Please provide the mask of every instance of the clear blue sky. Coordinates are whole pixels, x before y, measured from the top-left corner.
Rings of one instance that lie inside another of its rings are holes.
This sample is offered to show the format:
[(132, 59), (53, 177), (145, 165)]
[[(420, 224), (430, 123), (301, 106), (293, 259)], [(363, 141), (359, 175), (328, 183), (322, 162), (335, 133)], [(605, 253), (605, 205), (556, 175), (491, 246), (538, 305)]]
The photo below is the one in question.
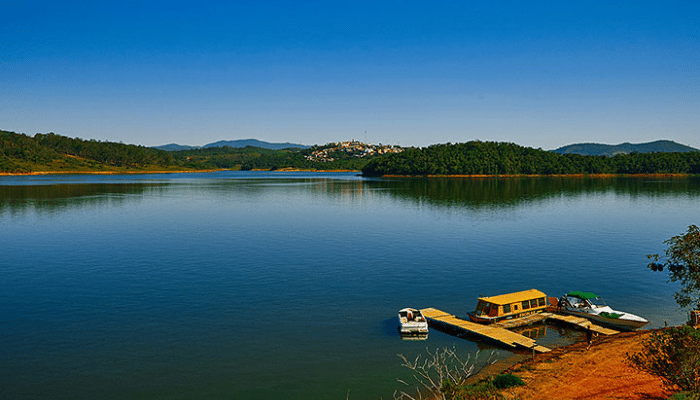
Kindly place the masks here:
[(0, 2), (0, 129), (30, 134), (52, 132), (68, 136), (146, 145), (173, 143), (199, 145), (219, 140), (254, 138), (268, 141), (319, 144), (348, 139), (413, 146), (474, 140), (510, 142), (546, 150), (577, 142), (638, 143), (667, 138), (700, 149), (700, 1), (342, 1), (124, 1), (51, 1)]

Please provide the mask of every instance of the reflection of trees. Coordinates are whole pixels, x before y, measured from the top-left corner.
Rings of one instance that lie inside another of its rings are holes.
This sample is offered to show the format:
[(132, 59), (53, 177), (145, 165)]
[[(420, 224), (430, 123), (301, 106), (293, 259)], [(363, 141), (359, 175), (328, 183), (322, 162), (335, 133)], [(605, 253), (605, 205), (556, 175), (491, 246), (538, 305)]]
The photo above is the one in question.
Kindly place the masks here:
[(650, 196), (700, 196), (700, 177), (658, 179), (654, 178), (620, 177), (601, 178), (543, 177), (514, 177), (512, 178), (408, 178), (377, 180), (366, 182), (373, 189), (387, 189), (395, 196), (420, 202), (427, 202), (434, 205), (455, 206), (461, 205), (470, 207), (511, 205), (546, 199), (551, 197), (601, 193), (609, 191), (622, 194)]
[(0, 213), (8, 211), (13, 213), (31, 209), (51, 212), (64, 210), (71, 207), (96, 206), (143, 199), (145, 195), (161, 194), (177, 186), (186, 185), (196, 187), (197, 191), (208, 196), (219, 196), (242, 195), (248, 197), (266, 196), (272, 190), (283, 190), (287, 193), (303, 193), (343, 199), (352, 202), (358, 199), (375, 196), (385, 197), (390, 196), (400, 200), (446, 207), (465, 207), (469, 208), (513, 206), (560, 196), (575, 196), (608, 192), (633, 196), (662, 196), (667, 197), (700, 196), (700, 177), (676, 178), (640, 178), (620, 177), (600, 178), (544, 177), (480, 178), (417, 178), (359, 179), (344, 177), (276, 177), (272, 176), (240, 179), (236, 173), (219, 177), (225, 179), (190, 179), (186, 181), (170, 180), (158, 182), (98, 183), (71, 183), (67, 184), (0, 186)]
[(142, 198), (143, 194), (147, 191), (162, 188), (163, 184), (143, 183), (116, 184), (101, 183), (97, 184), (70, 184), (40, 185), (0, 186), (0, 213), (6, 212), (17, 213), (32, 209), (39, 211), (54, 212), (73, 207), (94, 206), (99, 206), (109, 203), (120, 202)]

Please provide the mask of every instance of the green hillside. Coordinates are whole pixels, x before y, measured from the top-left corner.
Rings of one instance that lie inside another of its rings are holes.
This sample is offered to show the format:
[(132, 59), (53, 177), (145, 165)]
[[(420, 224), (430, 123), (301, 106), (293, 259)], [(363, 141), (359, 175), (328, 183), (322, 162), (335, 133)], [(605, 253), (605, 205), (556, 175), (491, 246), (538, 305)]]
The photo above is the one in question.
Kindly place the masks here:
[(46, 134), (37, 134), (33, 137), (8, 131), (0, 131), (0, 172), (7, 173), (54, 172), (74, 171), (79, 172), (122, 172), (137, 171), (194, 169), (202, 166), (176, 159), (171, 153), (164, 151), (141, 146), (91, 140), (76, 139), (50, 133)]
[(466, 143), (433, 145), (422, 149), (412, 148), (398, 154), (392, 154), (370, 161), (362, 170), (364, 176), (399, 175), (555, 175), (578, 174), (700, 174), (700, 152), (646, 153), (618, 154), (613, 157), (570, 154), (563, 155), (548, 151), (524, 147), (510, 143), (472, 141)]
[(254, 170), (300, 169), (305, 170), (360, 170), (372, 158), (381, 156), (381, 151), (365, 152), (366, 145), (354, 142), (345, 147), (335, 143), (322, 146), (315, 146), (307, 149), (293, 148), (278, 150), (247, 146), (242, 148), (218, 147), (199, 148), (175, 151), (167, 151), (148, 147), (118, 143), (70, 138), (52, 133), (31, 136), (0, 130), (0, 173), (65, 172), (128, 172), (209, 170), (213, 169)]
[(63, 172), (112, 172), (117, 173), (159, 171), (189, 171), (219, 169), (244, 170), (273, 170), (288, 169), (311, 170), (361, 170), (365, 176), (397, 175), (555, 175), (584, 174), (700, 174), (700, 151), (617, 154), (613, 157), (564, 154), (525, 147), (510, 143), (472, 141), (466, 143), (433, 145), (426, 148), (412, 148), (404, 149), (393, 146), (376, 146), (353, 141), (316, 146), (307, 149), (293, 148), (275, 150), (248, 146), (243, 148), (218, 147), (173, 151), (167, 151), (141, 146), (66, 137), (52, 133), (31, 136), (0, 130), (0, 173)]

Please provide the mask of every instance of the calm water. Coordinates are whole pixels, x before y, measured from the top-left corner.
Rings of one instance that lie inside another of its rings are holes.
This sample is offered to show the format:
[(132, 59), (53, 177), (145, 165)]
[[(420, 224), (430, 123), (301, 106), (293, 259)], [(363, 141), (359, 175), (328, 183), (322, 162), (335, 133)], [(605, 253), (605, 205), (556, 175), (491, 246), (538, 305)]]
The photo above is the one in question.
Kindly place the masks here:
[[(654, 327), (683, 323), (687, 314), (676, 306), (664, 274), (645, 269), (647, 253), (664, 251), (663, 241), (700, 222), (700, 179), (431, 179), (368, 180), (349, 174), (263, 173), (227, 172), (223, 173), (126, 176), (76, 176), (0, 177), (0, 398), (23, 399), (155, 398), (308, 399), (390, 399), (399, 379), (409, 379), (396, 354), (412, 357), (429, 348), (455, 346), (464, 355), (489, 347), (432, 330), (426, 342), (403, 342), (396, 332), (396, 310), (405, 307), (435, 307), (461, 315), (474, 308), (476, 297), (534, 288), (556, 297), (569, 290), (593, 291), (604, 296), (613, 307), (646, 316)], [(580, 332), (550, 328), (542, 343), (553, 345), (579, 339)], [(500, 358), (512, 354), (499, 349)]]

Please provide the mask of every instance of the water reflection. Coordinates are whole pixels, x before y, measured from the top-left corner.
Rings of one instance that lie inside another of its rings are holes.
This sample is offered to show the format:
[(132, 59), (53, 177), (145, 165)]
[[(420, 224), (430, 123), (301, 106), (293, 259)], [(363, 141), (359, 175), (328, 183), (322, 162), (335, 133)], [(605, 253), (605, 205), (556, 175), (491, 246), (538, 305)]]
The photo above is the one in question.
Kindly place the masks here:
[(198, 191), (216, 195), (234, 192), (252, 196), (262, 195), (275, 187), (334, 198), (350, 202), (361, 198), (384, 197), (388, 196), (420, 205), (425, 204), (441, 207), (464, 207), (474, 209), (489, 207), (507, 208), (564, 196), (578, 196), (586, 194), (614, 193), (619, 195), (657, 197), (700, 197), (700, 177), (669, 178), (627, 177), (594, 178), (586, 177), (523, 177), (501, 178), (417, 178), (363, 179), (351, 174), (322, 175), (318, 174), (286, 175), (282, 177), (270, 177), (248, 173), (227, 172), (203, 176), (197, 179), (186, 179), (176, 174), (165, 175), (158, 179), (132, 179), (128, 176), (92, 177), (72, 180), (61, 177), (53, 181), (49, 179), (21, 181), (18, 177), (11, 182), (0, 185), (0, 212), (7, 211), (14, 214), (27, 209), (55, 212), (73, 206), (99, 206), (109, 203), (137, 200), (145, 194), (158, 195), (186, 183), (190, 187), (196, 187)]
[(547, 324), (536, 324), (538, 325), (533, 325), (522, 327), (515, 328), (511, 329), (513, 331), (524, 336), (532, 339), (536, 339), (544, 337), (547, 335)]
[(413, 334), (400, 334), (401, 339), (405, 341), (423, 341), (428, 339), (428, 333), (415, 333)]
[(52, 213), (60, 212), (70, 208), (78, 208), (87, 206), (98, 207), (103, 207), (108, 205), (142, 198), (146, 193), (153, 195), (166, 189), (167, 184), (162, 183), (158, 184), (149, 183), (139, 184), (132, 183), (124, 184), (103, 184), (70, 184), (42, 185), (0, 186), (0, 213), (8, 212), (13, 215), (25, 212), (29, 210)]
[[(697, 210), (698, 179), (594, 179), (530, 178), (488, 179), (361, 179), (351, 174), (282, 174), (229, 172), (194, 175), (26, 178), (0, 179), (0, 220), (3, 244), (0, 303), (5, 312), (0, 319), (0, 384), (12, 398), (187, 398), (193, 393), (206, 397), (293, 399), (345, 397), (349, 387), (353, 398), (391, 398), (398, 378), (410, 378), (397, 361), (396, 353), (414, 357), (427, 348), (454, 347), (466, 355), (478, 349), (499, 349), (481, 341), (471, 342), (432, 329), (426, 342), (400, 340), (396, 310), (406, 306), (435, 307), (454, 312), (470, 310), (481, 293), (502, 293), (535, 287), (554, 294), (581, 287), (613, 296), (616, 304), (651, 319), (677, 321), (671, 286), (645, 268), (645, 254), (700, 217)], [(536, 341), (547, 348), (582, 339), (582, 330), (558, 325), (546, 325), (546, 335)], [(471, 215), (475, 208), (497, 213), (499, 217), (485, 221)], [(415, 212), (423, 204), (433, 205), (429, 212)], [(604, 197), (607, 207), (599, 207), (599, 197)], [(52, 218), (35, 218), (37, 213), (46, 213)]]
[(479, 208), (489, 206), (506, 207), (549, 199), (553, 197), (612, 192), (634, 196), (662, 196), (666, 197), (681, 196), (700, 196), (700, 177), (666, 178), (617, 177), (601, 178), (579, 177), (514, 177), (512, 178), (407, 178), (370, 181), (366, 185), (372, 189), (384, 189), (390, 191), (393, 196), (419, 203), (425, 202), (437, 206)]

